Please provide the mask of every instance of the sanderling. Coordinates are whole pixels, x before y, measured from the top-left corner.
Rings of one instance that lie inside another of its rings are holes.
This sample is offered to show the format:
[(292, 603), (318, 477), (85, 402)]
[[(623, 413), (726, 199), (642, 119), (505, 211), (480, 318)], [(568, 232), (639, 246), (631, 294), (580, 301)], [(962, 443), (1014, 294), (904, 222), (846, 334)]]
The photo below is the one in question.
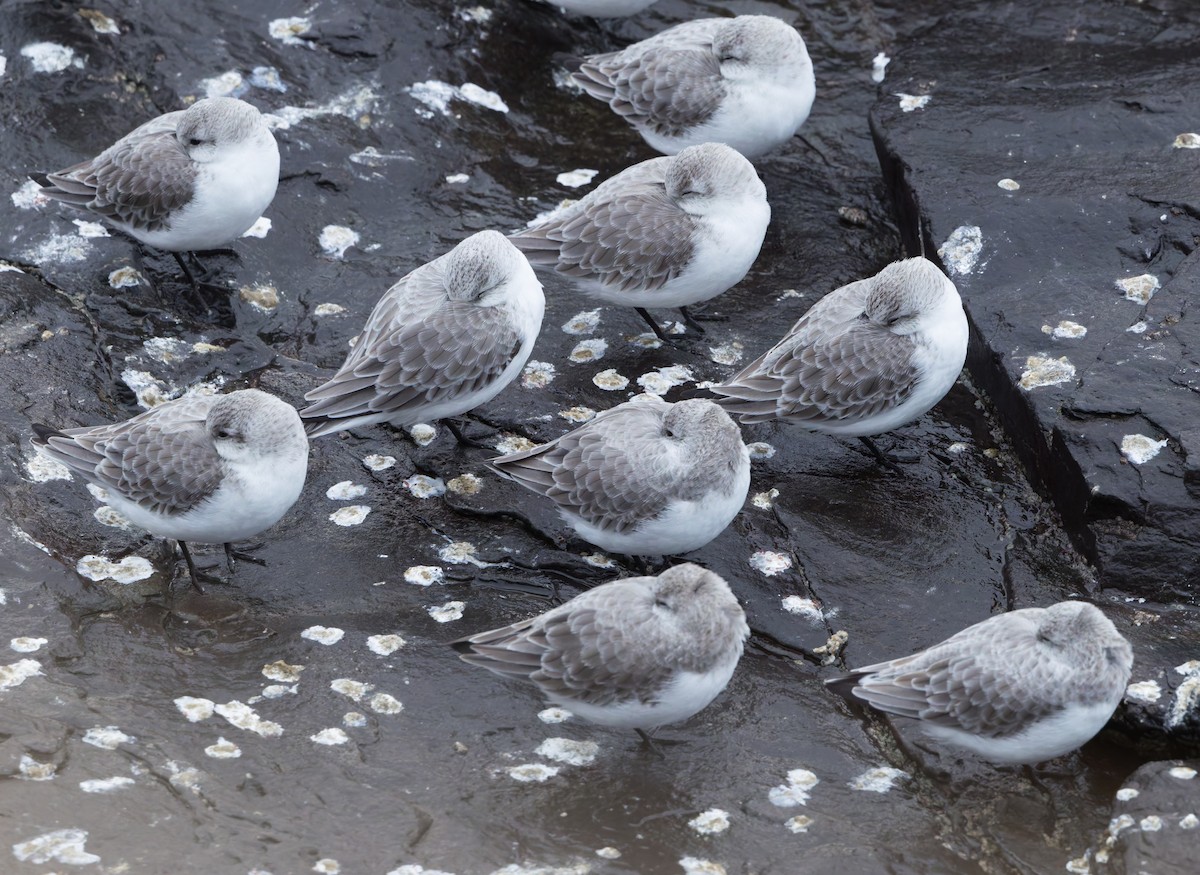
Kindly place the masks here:
[(277, 144), (258, 108), (235, 98), (219, 97), (199, 100), (185, 110), (166, 113), (136, 128), (96, 157), (55, 173), (32, 175), (46, 196), (88, 211), (149, 246), (172, 252), (188, 278), (196, 281), (179, 253), (211, 250), (230, 243), (251, 227), (273, 200), (278, 182), (280, 161)]
[(644, 740), (656, 727), (685, 720), (703, 709), (726, 687), (741, 656), (749, 631), (743, 611), (723, 577), (689, 562), (672, 567), (658, 575), (619, 579), (596, 587), (541, 615), (500, 629), (484, 632), (453, 642), (462, 660), (505, 676), (533, 682), (551, 703), (565, 708), (589, 722), (612, 727), (637, 730)]
[[(353, 349), (333, 378), (304, 396), (314, 403), (300, 413), (310, 436), (317, 437), (339, 430), (385, 422), (401, 427), (460, 415), (492, 399), (521, 373), (539, 332), (545, 304), (542, 288), (526, 258), (497, 231), (481, 231), (460, 242), (453, 250), (407, 274), (388, 290), (373, 309)], [(451, 430), (460, 441), (464, 440), (451, 423)]]
[(605, 181), (587, 196), (531, 227), (509, 236), (535, 266), (549, 266), (601, 300), (634, 307), (663, 341), (668, 339), (645, 307), (679, 307), (688, 324), (699, 331), (685, 307), (714, 297), (741, 281), (758, 255), (771, 214), (764, 187), (750, 162), (728, 146), (710, 143), (687, 148), (674, 157), (652, 159), (634, 165)]
[(710, 388), (723, 397), (717, 402), (744, 423), (785, 420), (819, 432), (862, 439), (876, 457), (890, 463), (867, 437), (890, 431), (921, 416), (945, 396), (961, 372), (967, 349), (968, 327), (962, 303), (954, 284), (932, 263), (919, 256), (890, 264), (873, 277), (843, 286), (816, 302), (775, 346), (724, 383)]
[(919, 720), (923, 729), (934, 737), (996, 763), (1037, 763), (1080, 747), (1099, 732), (1123, 697), (1134, 659), (1130, 644), (1099, 609), (1089, 603), (1066, 601), (1044, 608), (1022, 609), (988, 618), (919, 653), (854, 670), (852, 674), (826, 683), (849, 685), (851, 694), (886, 712)]
[(549, 443), (491, 460), (497, 472), (554, 501), (562, 517), (583, 539), (607, 551), (634, 556), (663, 556), (683, 554), (704, 546), (723, 531), (745, 503), (750, 481), (749, 455), (736, 424), (714, 403), (704, 399), (690, 399), (671, 404), (656, 396), (641, 396), (600, 414), (586, 424)]
[(108, 492), (108, 504), (137, 526), (153, 534), (178, 540), (194, 584), (199, 588), (197, 571), (184, 542), (223, 543), (231, 558), (230, 542), (249, 538), (275, 524), (298, 499), (307, 474), (308, 444), (299, 416), (290, 404), (254, 388), (221, 395), (189, 395), (161, 404), (129, 420), (113, 424), (60, 430), (34, 424), (34, 445), (43, 454)]
[(803, 38), (791, 25), (770, 16), (746, 15), (688, 21), (620, 51), (586, 57), (572, 77), (589, 95), (604, 101), (640, 133), (649, 145), (663, 154), (675, 154), (688, 146), (708, 142), (723, 142), (752, 159), (790, 140), (808, 117), (815, 95), (814, 71)]
[(546, 0), (551, 5), (581, 15), (598, 18), (626, 17), (639, 13), (657, 0)]

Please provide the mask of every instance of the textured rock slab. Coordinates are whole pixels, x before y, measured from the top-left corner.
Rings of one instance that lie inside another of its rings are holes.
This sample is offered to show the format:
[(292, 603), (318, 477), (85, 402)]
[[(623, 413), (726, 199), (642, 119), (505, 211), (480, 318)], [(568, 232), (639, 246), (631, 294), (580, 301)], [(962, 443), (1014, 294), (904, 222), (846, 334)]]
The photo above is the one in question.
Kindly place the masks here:
[[(765, 872), (837, 870), (854, 849), (854, 872), (958, 871), (970, 859), (1006, 872), (995, 847), (1054, 872), (1084, 849), (1108, 818), (1108, 794), (1079, 794), (1076, 782), (994, 815), (993, 800), (1031, 797), (990, 767), (977, 768), (970, 801), (928, 787), (888, 733), (850, 713), (820, 682), (839, 669), (821, 659), (860, 665), (931, 644), (1001, 608), (1056, 601), (1082, 590), (1089, 577), (965, 386), (898, 439), (923, 459), (894, 478), (849, 443), (771, 425), (746, 430), (758, 448), (751, 503), (728, 531), (694, 557), (728, 577), (748, 609), (756, 635), (727, 693), (693, 723), (670, 730), (681, 741), (662, 762), (645, 760), (625, 733), (541, 723), (537, 695), (461, 665), (444, 643), (462, 634), (522, 619), (620, 572), (569, 536), (553, 509), (486, 472), (484, 450), (460, 450), (443, 431), (422, 444), (386, 427), (316, 442), (305, 496), (252, 550), (265, 566), (239, 562), (231, 587), (162, 589), (182, 569), (163, 542), (94, 519), (95, 499), (77, 482), (31, 480), (23, 465), (31, 419), (72, 426), (135, 415), (143, 394), (256, 384), (295, 403), (339, 362), (370, 308), (393, 280), (481, 227), (513, 228), (581, 191), (555, 183), (562, 171), (591, 167), (601, 179), (651, 154), (609, 111), (554, 86), (551, 53), (605, 51), (686, 19), (726, 8), (662, 0), (641, 16), (599, 27), (529, 2), (407, 4), (366, 0), (309, 10), (310, 24), (274, 20), (300, 11), (183, 0), (167, 14), (146, 8), (103, 35), (68, 5), (5, 5), (0, 48), (9, 60), (0, 99), (14, 123), (0, 130), (0, 158), (11, 184), (0, 199), (0, 255), (50, 283), (22, 280), (17, 353), (0, 359), (0, 438), (8, 448), (0, 488), (10, 500), (5, 519), (45, 545), (57, 563), (0, 528), (0, 641), (42, 636), (47, 655), (12, 653), (3, 663), (38, 659), (42, 671), (5, 693), (0, 771), (39, 774), (67, 762), (60, 777), (22, 787), (0, 832), (8, 846), (41, 835), (67, 811), (105, 867), (170, 872), (184, 858), (195, 871), (388, 871), (407, 862), (442, 871), (474, 872), (592, 864), (596, 871), (677, 872), (682, 855)], [(705, 339), (683, 338), (678, 349), (645, 347), (636, 315), (581, 298), (549, 278), (547, 319), (534, 358), (549, 365), (479, 410), (468, 431), (483, 440), (549, 439), (684, 365), (696, 380), (721, 379), (770, 343), (824, 292), (877, 270), (897, 255), (864, 117), (874, 97), (871, 56), (924, 37), (920, 18), (880, 2), (848, 19), (839, 8), (758, 5), (801, 20), (817, 63), (822, 100), (803, 137), (761, 166), (775, 215), (760, 260), (746, 281), (705, 308), (714, 320)], [(236, 242), (239, 259), (213, 258), (229, 288), (198, 297), (178, 278), (173, 260), (141, 253), (122, 237), (84, 237), (64, 208), (18, 202), (25, 171), (73, 163), (155, 113), (224, 86), (279, 116), (283, 175), (266, 236)], [(597, 765), (522, 785), (508, 771), (532, 760), (548, 734), (597, 740)], [(152, 560), (158, 575), (132, 585), (82, 578), (74, 569), (84, 552), (123, 558), (132, 549)], [(52, 76), (34, 71), (19, 47), (47, 39), (72, 47), (85, 64)], [(509, 113), (454, 97), (443, 113), (413, 96), (418, 84), (498, 94)], [(1070, 762), (1087, 777), (1133, 768), (1122, 752), (1092, 744)], [(779, 806), (770, 789), (798, 770), (820, 779), (807, 803)], [(730, 831), (718, 840), (698, 836), (687, 821), (712, 807), (732, 812)], [(80, 791), (82, 778), (135, 777), (116, 799)], [(130, 813), (154, 812), (162, 826), (151, 843), (130, 838)], [(912, 773), (887, 791), (867, 778), (895, 767)], [(594, 863), (596, 847), (620, 843), (620, 863)], [(118, 742), (115, 751), (83, 741), (95, 731)], [(220, 547), (196, 551), (200, 564), (218, 566)], [(572, 334), (578, 314), (596, 312), (591, 330)], [(394, 635), (408, 643), (386, 656), (378, 643)], [(1134, 612), (1108, 600), (1123, 631)], [(967, 812), (971, 830), (943, 818)]]
[(949, 17), (897, 57), (871, 120), (879, 154), (911, 251), (919, 249), (918, 226), (927, 252), (937, 249), (963, 294), (974, 328), (969, 370), (992, 399), (1025, 464), (1052, 496), (1076, 544), (1099, 569), (1101, 584), (1157, 600), (1195, 602), (1200, 576), (1200, 493), (1197, 482), (1200, 410), (1200, 328), (1193, 303), (1200, 288), (1200, 262), (1191, 253), (1200, 234), (1200, 150), (1174, 147), (1178, 136), (1193, 129), (1200, 86), (1193, 59), (1200, 21), (1195, 9), (1098, 4), (1083, 18), (1073, 4), (1020, 9), (982, 9)]
[(1200, 835), (1200, 760), (1185, 761), (1159, 761), (1146, 764), (1125, 780), (1114, 801), (1112, 818), (1106, 834), (1089, 853), (1092, 864), (1091, 871), (1099, 875), (1132, 875), (1143, 872), (1164, 873), (1180, 873), (1196, 871), (1196, 852)]

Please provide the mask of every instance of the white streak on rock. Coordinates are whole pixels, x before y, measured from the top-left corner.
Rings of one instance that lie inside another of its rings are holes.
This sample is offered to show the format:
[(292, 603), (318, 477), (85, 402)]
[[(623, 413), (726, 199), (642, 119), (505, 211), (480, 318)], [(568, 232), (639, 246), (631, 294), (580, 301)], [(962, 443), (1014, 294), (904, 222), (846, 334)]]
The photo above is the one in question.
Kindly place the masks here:
[(867, 771), (851, 780), (848, 784), (852, 789), (878, 793), (887, 793), (898, 780), (910, 777), (907, 772), (891, 767), (878, 767)]
[(9, 690), (21, 685), (30, 678), (42, 674), (40, 661), (30, 659), (23, 659), (13, 663), (0, 666), (0, 691)]
[(215, 712), (215, 704), (211, 699), (188, 696), (181, 696), (174, 699), (174, 703), (178, 709), (186, 718), (190, 722), (195, 723), (213, 716)]
[(338, 643), (343, 638), (345, 633), (342, 629), (334, 627), (326, 627), (322, 625), (314, 625), (303, 630), (300, 634), (302, 638), (309, 640), (328, 646)]
[(1123, 436), (1120, 447), (1120, 451), (1123, 457), (1132, 464), (1139, 465), (1146, 463), (1158, 455), (1161, 450), (1167, 445), (1168, 440), (1157, 440), (1141, 434), (1133, 434)]
[(53, 860), (66, 865), (88, 865), (100, 862), (101, 858), (97, 855), (87, 852), (84, 847), (88, 837), (87, 831), (80, 829), (58, 829), (12, 845), (13, 853), (19, 861), (37, 864), (44, 864)]
[(904, 93), (895, 93), (895, 96), (900, 98), (899, 105), (902, 111), (906, 113), (918, 110), (923, 110), (929, 103), (931, 99), (931, 95), (912, 95)]
[(966, 275), (971, 273), (975, 268), (982, 250), (982, 232), (979, 226), (961, 226), (956, 228), (938, 250), (938, 254), (950, 273), (956, 275)]
[(66, 46), (51, 42), (35, 42), (22, 47), (20, 54), (29, 60), (30, 64), (35, 72), (44, 73), (56, 73), (64, 71), (70, 67), (82, 69), (84, 65), (83, 60), (77, 56), (74, 50)]
[(557, 175), (556, 180), (560, 185), (571, 188), (577, 188), (589, 184), (598, 173), (598, 170), (581, 168), (561, 173)]
[(558, 763), (575, 766), (588, 765), (595, 761), (599, 751), (599, 745), (593, 741), (579, 741), (571, 739), (557, 737), (547, 739), (535, 750), (535, 754)]
[(1056, 359), (1042, 356), (1028, 356), (1019, 384), (1026, 392), (1035, 388), (1074, 382), (1076, 373), (1074, 365), (1064, 356)]
[(335, 225), (326, 225), (320, 233), (318, 241), (321, 248), (328, 256), (338, 259), (342, 259), (347, 249), (358, 244), (361, 236), (355, 231), (345, 226)]

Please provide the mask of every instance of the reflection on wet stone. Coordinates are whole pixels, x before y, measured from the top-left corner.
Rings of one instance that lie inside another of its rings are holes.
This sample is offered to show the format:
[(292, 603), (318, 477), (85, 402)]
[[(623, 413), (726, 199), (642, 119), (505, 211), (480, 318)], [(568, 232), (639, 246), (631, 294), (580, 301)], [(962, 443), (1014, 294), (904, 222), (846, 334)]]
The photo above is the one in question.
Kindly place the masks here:
[[(954, 269), (976, 331), (966, 382), (894, 440), (922, 458), (893, 478), (851, 444), (768, 423), (743, 429), (752, 457), (751, 503), (713, 543), (687, 556), (729, 580), (754, 632), (730, 687), (702, 714), (659, 733), (663, 758), (542, 702), (534, 690), (465, 669), (445, 642), (528, 618), (630, 568), (574, 539), (558, 518), (487, 471), (488, 450), (459, 449), (445, 428), (370, 426), (314, 443), (306, 493), (231, 578), (202, 597), (184, 590), (176, 554), (103, 514), (90, 494), (31, 460), (28, 423), (94, 424), (127, 418), (190, 387), (222, 392), (254, 385), (296, 405), (342, 361), (383, 287), (481, 228), (512, 231), (559, 202), (587, 167), (600, 180), (654, 154), (604, 106), (556, 85), (554, 55), (607, 52), (696, 16), (694, 3), (662, 0), (636, 16), (596, 23), (528, 2), (398, 4), (368, 0), (299, 12), (185, 0), (172, 16), (29, 3), (0, 10), (0, 81), (12, 121), (0, 134), (9, 196), (0, 197), (0, 404), (6, 525), (0, 531), (0, 774), (16, 777), (0, 801), (0, 871), (95, 870), (253, 872), (530, 873), (837, 871), (854, 847), (856, 872), (1169, 870), (1198, 829), (1196, 759), (1165, 759), (1200, 723), (1195, 617), (1180, 583), (1194, 499), (1185, 406), (1160, 410), (1150, 390), (1168, 369), (1181, 397), (1189, 395), (1195, 216), (1191, 60), (1200, 22), (1187, 4), (1092, 5), (1085, 21), (1066, 0), (972, 10), (968, 28), (934, 28), (962, 4), (765, 5), (755, 8), (797, 22), (816, 64), (817, 98), (802, 135), (758, 163), (773, 214), (760, 257), (745, 280), (706, 306), (705, 338), (640, 336), (636, 315), (586, 299), (546, 276), (547, 312), (529, 371), (465, 423), (470, 434), (504, 454), (550, 440), (644, 390), (677, 398), (755, 358), (825, 292), (875, 272), (902, 254), (887, 197), (894, 192), (913, 255), (918, 201), (927, 251)], [(923, 648), (1001, 609), (1045, 604), (1088, 593), (1135, 644), (1133, 683), (1112, 730), (1028, 780), (1022, 775), (912, 744), (823, 689), (832, 673)], [(77, 162), (146, 119), (211, 93), (234, 94), (268, 112), (283, 157), (279, 191), (265, 218), (226, 252), (207, 256), (220, 286), (196, 296), (167, 259), (41, 199), (24, 175)], [(909, 189), (884, 190), (867, 116), (877, 97), (880, 151), (915, 170)], [(1120, 179), (1120, 213), (1098, 195), (1078, 214), (1081, 185), (1058, 177), (1072, 161), (1092, 180)], [(1032, 85), (1066, 76), (1082, 88), (1034, 125)], [(1105, 142), (1138, 153), (1155, 180), (1115, 173), (1092, 152)], [(1038, 204), (1070, 207), (1074, 237), (1049, 241)], [(1014, 251), (1053, 258), (1071, 249), (1070, 283)], [(1096, 98), (1125, 120), (1084, 138)], [(1077, 477), (1049, 483), (1050, 504), (1029, 486), (1026, 470)], [(218, 546), (199, 555), (202, 565), (225, 560)], [(719, 1), (703, 14), (743, 12)], [(968, 161), (961, 149), (999, 149)]]

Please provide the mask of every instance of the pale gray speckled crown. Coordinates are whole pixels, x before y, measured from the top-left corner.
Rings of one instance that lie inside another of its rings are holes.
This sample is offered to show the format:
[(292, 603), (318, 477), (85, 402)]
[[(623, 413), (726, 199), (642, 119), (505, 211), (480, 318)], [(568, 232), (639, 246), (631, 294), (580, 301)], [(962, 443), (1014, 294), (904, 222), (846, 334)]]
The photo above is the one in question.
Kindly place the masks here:
[(739, 194), (758, 195), (765, 198), (765, 189), (752, 164), (741, 154), (727, 145), (716, 143), (705, 143), (684, 149), (672, 158), (665, 176), (665, 185), (668, 195), (677, 200), (691, 193), (708, 197), (731, 197)]
[(524, 258), (518, 249), (506, 239), (505, 235), (493, 230), (485, 230), (468, 237), (445, 255), (444, 280), (448, 296), (452, 300), (475, 300), (489, 290), (508, 280)]
[(802, 58), (807, 60), (808, 56), (806, 45), (796, 29), (779, 19), (770, 16), (750, 15), (740, 15), (723, 24), (713, 37), (713, 52), (723, 64), (730, 60), (754, 67), (768, 68)]
[(865, 313), (872, 321), (884, 324), (900, 319), (919, 316), (937, 307), (948, 294), (957, 294), (955, 287), (936, 265), (921, 256), (893, 262), (868, 281), (873, 285), (865, 301)]
[(205, 419), (205, 427), (220, 452), (221, 443), (229, 443), (262, 456), (280, 455), (289, 457), (307, 453), (307, 441), (304, 437), (300, 418), (295, 408), (275, 396), (256, 389), (246, 389), (218, 397), (213, 403)]
[(242, 100), (226, 97), (200, 99), (185, 111), (178, 124), (176, 137), (185, 150), (193, 146), (193, 140), (199, 140), (203, 143), (224, 146), (235, 144), (247, 139), (266, 126), (261, 113), (256, 107)]

